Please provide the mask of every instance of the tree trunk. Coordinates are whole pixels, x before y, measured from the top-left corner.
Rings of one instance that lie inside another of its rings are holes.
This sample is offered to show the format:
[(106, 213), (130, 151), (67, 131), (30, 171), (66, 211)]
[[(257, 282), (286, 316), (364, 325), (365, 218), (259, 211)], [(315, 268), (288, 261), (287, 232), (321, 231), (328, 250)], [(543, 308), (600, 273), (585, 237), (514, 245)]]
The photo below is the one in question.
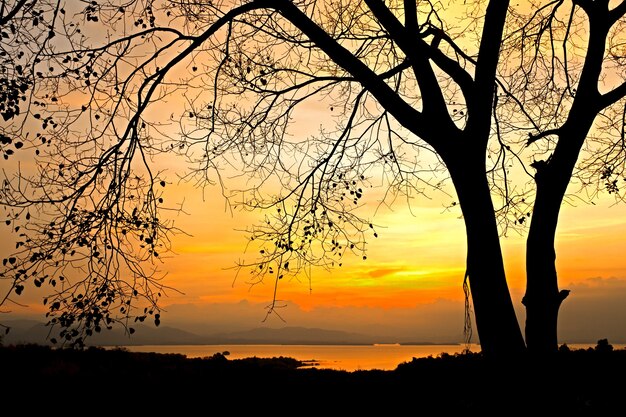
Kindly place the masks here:
[(569, 293), (568, 289), (559, 291), (556, 267), (556, 253), (554, 245), (560, 209), (580, 150), (593, 119), (588, 117), (579, 116), (575, 123), (565, 125), (559, 138), (559, 144), (551, 158), (536, 165), (535, 180), (537, 191), (527, 243), (526, 261), (527, 279), (526, 293), (522, 301), (526, 308), (526, 319), (525, 334), (529, 353), (538, 356), (544, 356), (556, 352), (558, 348), (558, 336), (557, 329), (559, 308)]
[(526, 328), (526, 340), (529, 352), (535, 355), (548, 355), (558, 350), (557, 327), (559, 307), (570, 291), (565, 290), (559, 291), (555, 262), (556, 258), (554, 243), (560, 208), (581, 149), (596, 116), (608, 102), (603, 103), (602, 97), (598, 89), (598, 81), (601, 77), (608, 33), (612, 26), (614, 17), (608, 7), (608, 1), (586, 2), (583, 8), (589, 17), (589, 36), (584, 63), (574, 100), (566, 122), (559, 129), (557, 145), (551, 158), (536, 165), (535, 181), (537, 186), (537, 194), (527, 244), (527, 289), (523, 301), (527, 311)]
[(447, 162), (448, 168), (455, 186), (464, 218), (467, 236), (467, 268), (477, 330), (482, 352), (489, 357), (501, 358), (522, 354), (525, 350), (525, 345), (507, 285), (499, 236), (492, 200), (485, 172), (484, 158), (460, 154), (464, 156)]
[(527, 286), (526, 293), (522, 301), (526, 308), (526, 324), (525, 331), (527, 344), (530, 354), (544, 356), (556, 352), (558, 347), (557, 332), (558, 314), (561, 303), (569, 294), (568, 290), (559, 291), (556, 267), (556, 255), (554, 243), (559, 212), (564, 192), (557, 191), (551, 181), (544, 181), (540, 178), (537, 182), (537, 195), (527, 242), (526, 264), (527, 274)]

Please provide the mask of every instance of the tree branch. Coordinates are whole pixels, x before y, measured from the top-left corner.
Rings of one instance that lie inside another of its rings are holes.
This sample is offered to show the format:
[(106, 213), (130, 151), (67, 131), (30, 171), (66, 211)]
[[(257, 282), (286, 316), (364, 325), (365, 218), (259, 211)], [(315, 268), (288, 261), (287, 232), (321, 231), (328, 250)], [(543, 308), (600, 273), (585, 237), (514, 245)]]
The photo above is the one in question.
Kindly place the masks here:
[[(470, 96), (474, 85), (474, 81), (469, 73), (459, 65), (459, 63), (446, 55), (434, 45), (429, 45), (429, 56), (437, 66), (445, 72), (458, 84), (466, 98)], [(466, 56), (462, 56), (475, 64), (475, 61)], [(452, 43), (453, 49), (457, 46)]]
[[(337, 64), (361, 81), (361, 83), (379, 102), (391, 114), (406, 128), (428, 142), (440, 136), (440, 127), (435, 127), (424, 118), (423, 114), (401, 99), (382, 78), (368, 67), (343, 46), (339, 44), (305, 14), (291, 2), (286, 0), (263, 0), (249, 4), (263, 3), (269, 8), (275, 9), (308, 37)], [(435, 135), (435, 129), (439, 133)]]
[(559, 135), (562, 129), (558, 128), (554, 128), (556, 129), (549, 129), (539, 133), (535, 135), (531, 134), (530, 133), (525, 146), (529, 146), (534, 143), (538, 140), (545, 137), (552, 135)]
[(430, 113), (431, 117), (435, 116), (441, 119), (443, 115), (448, 116), (446, 103), (436, 76), (428, 60), (427, 51), (428, 47), (424, 41), (415, 34), (406, 31), (400, 22), (395, 16), (381, 0), (364, 0), (378, 21), (390, 34), (411, 61), (421, 93), (422, 93), (424, 105), (424, 113)]
[(612, 9), (609, 13), (609, 18), (611, 22), (611, 25), (621, 18), (626, 14), (626, 0), (623, 0), (622, 2)]
[(626, 96), (626, 81), (614, 89), (602, 95), (601, 94), (600, 103), (601, 108), (605, 108), (615, 103)]
[[(509, 0), (490, 1), (487, 7), (477, 61), (474, 90), (474, 94), (468, 98), (468, 129), (489, 129), (490, 123), (496, 71), (500, 54), (501, 42), (494, 42), (494, 39), (501, 39), (506, 19)], [(479, 136), (487, 138), (488, 134)]]
[[(4, 26), (6, 24), (16, 15), (25, 4), (28, 0), (19, 0), (19, 1), (12, 10), (8, 12), (6, 16), (4, 16), (0, 17), (0, 26)], [(36, 3), (37, 2), (33, 2), (31, 6), (28, 8), (32, 8)]]
[(404, 0), (405, 25), (406, 30), (409, 34), (413, 35), (417, 35), (418, 25), (417, 13), (416, 0)]

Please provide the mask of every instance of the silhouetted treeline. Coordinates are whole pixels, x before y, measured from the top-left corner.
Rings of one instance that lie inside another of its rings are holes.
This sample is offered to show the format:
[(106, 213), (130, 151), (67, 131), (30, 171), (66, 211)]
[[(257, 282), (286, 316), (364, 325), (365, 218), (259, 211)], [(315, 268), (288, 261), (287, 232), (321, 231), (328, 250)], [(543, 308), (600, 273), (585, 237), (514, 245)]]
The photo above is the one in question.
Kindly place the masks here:
[(625, 383), (626, 367), (626, 349), (613, 349), (607, 340), (601, 340), (595, 348), (571, 350), (564, 345), (550, 360), (536, 361), (529, 357), (500, 361), (489, 361), (479, 353), (443, 354), (436, 357), (418, 358), (400, 365), (393, 371), (371, 370), (350, 372), (305, 367), (310, 364), (288, 357), (229, 359), (226, 352), (203, 358), (191, 358), (178, 354), (135, 353), (120, 349), (108, 350), (93, 347), (84, 350), (56, 349), (39, 345), (0, 346), (0, 374), (4, 407), (17, 406), (14, 410), (66, 411), (68, 415), (98, 415), (99, 411), (113, 414), (133, 412), (179, 415), (238, 415), (246, 410), (260, 415), (304, 415), (345, 413), (370, 415), (402, 412), (417, 416), (423, 413), (480, 412), (493, 411), (503, 415), (516, 415), (550, 411), (565, 416), (583, 413), (613, 412), (626, 409)]

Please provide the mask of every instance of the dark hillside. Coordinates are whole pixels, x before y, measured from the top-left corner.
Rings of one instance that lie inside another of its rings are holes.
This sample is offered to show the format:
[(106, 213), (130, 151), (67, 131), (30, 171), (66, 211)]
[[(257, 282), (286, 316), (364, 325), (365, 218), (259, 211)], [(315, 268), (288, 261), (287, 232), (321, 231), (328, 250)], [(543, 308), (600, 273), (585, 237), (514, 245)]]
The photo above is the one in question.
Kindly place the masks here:
[(303, 415), (344, 413), (368, 415), (398, 413), (416, 415), (437, 413), (443, 415), (460, 412), (479, 413), (492, 410), (500, 415), (534, 414), (548, 411), (561, 415), (606, 413), (626, 409), (626, 351), (606, 349), (573, 350), (563, 349), (551, 360), (540, 362), (524, 359), (513, 361), (489, 362), (479, 354), (444, 355), (418, 359), (399, 365), (395, 371), (358, 371), (352, 372), (316, 369), (301, 369), (305, 364), (291, 358), (254, 358), (230, 360), (224, 355), (193, 359), (173, 354), (142, 353), (94, 348), (78, 351), (33, 345), (0, 346), (0, 364), (4, 407), (24, 405), (24, 410), (47, 410), (57, 416), (57, 411), (66, 410), (69, 416), (107, 410), (106, 414), (138, 412), (142, 415), (155, 414), (190, 415), (239, 415), (247, 411), (260, 415)]

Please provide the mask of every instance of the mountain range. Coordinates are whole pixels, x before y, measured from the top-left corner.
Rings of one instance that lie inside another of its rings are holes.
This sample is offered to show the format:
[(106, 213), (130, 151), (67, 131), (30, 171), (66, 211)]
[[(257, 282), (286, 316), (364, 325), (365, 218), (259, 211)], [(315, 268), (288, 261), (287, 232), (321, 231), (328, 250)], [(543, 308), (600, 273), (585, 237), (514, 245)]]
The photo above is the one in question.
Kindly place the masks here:
[[(242, 331), (224, 332), (202, 335), (197, 334), (173, 327), (164, 326), (160, 327), (154, 327), (141, 324), (134, 326), (135, 332), (131, 337), (121, 329), (117, 328), (96, 333), (85, 342), (94, 346), (168, 345), (202, 345), (225, 344), (257, 344), (316, 345), (356, 345), (382, 343), (396, 343), (396, 340), (343, 331), (301, 327), (265, 328), (255, 328)], [(49, 338), (54, 336), (58, 330), (54, 329), (50, 332), (51, 328), (44, 323), (33, 320), (10, 320), (2, 323), (10, 328), (9, 332), (0, 339), (3, 344), (35, 343), (42, 344), (49, 344)], [(411, 344), (425, 344), (417, 342)]]

